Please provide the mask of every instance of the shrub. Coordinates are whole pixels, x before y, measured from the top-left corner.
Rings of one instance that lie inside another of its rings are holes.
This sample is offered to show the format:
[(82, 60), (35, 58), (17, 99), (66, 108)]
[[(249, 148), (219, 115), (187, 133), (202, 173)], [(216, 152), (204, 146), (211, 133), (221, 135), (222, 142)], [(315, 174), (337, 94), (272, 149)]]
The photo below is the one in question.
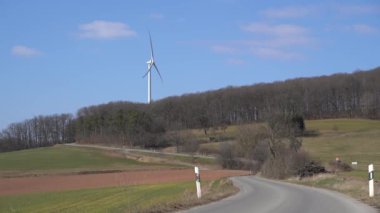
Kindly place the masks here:
[(268, 158), (264, 163), (262, 167), (262, 174), (267, 177), (272, 178), (279, 179), (283, 179), (292, 175), (293, 175), (294, 160), (293, 155), (297, 153), (288, 148), (287, 148), (283, 145), (277, 147), (277, 153), (275, 158), (273, 157)]
[(314, 161), (310, 161), (310, 162), (306, 164), (302, 167), (298, 169), (297, 174), (300, 178), (308, 177), (313, 176), (317, 174), (324, 173), (326, 173), (326, 169), (318, 163)]
[(278, 153), (277, 157), (268, 159), (263, 165), (262, 170), (263, 175), (267, 177), (279, 179), (283, 179), (292, 176), (300, 176), (304, 177), (307, 176), (311, 176), (318, 173), (325, 172), (324, 167), (319, 166), (319, 164), (311, 160), (310, 156), (306, 152), (302, 151), (297, 152), (290, 148), (282, 147)]
[(305, 125), (303, 116), (297, 115), (296, 115), (291, 118), (291, 122), (294, 129), (296, 135), (302, 135), (305, 130)]
[(220, 154), (218, 157), (218, 161), (222, 168), (233, 169), (239, 168), (240, 166), (236, 156), (235, 147), (232, 145), (228, 143), (221, 143), (220, 146)]

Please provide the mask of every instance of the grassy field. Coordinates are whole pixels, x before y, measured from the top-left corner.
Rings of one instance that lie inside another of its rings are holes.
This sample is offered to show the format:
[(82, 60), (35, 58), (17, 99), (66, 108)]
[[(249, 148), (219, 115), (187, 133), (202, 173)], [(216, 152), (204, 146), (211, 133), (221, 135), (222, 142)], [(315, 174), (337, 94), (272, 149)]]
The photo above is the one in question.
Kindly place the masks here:
[[(355, 119), (333, 119), (331, 120), (324, 120), (306, 121), (306, 127), (310, 130), (316, 130), (321, 134), (315, 137), (307, 137), (303, 139), (303, 148), (311, 154), (315, 158), (319, 160), (326, 165), (331, 161), (338, 157), (343, 161), (349, 164), (354, 161), (358, 162), (358, 166), (354, 168), (353, 172), (344, 173), (344, 175), (359, 177), (365, 179), (367, 178), (367, 174), (368, 164), (372, 163), (375, 165), (375, 169), (380, 167), (380, 121)], [(378, 175), (376, 180), (380, 180)]]
[(186, 182), (156, 185), (121, 186), (119, 187), (92, 189), (58, 192), (40, 193), (12, 196), (0, 196), (0, 212), (166, 212), (185, 208), (192, 205), (211, 201), (225, 196), (232, 193), (236, 192), (230, 181), (223, 179), (218, 181), (203, 182), (202, 189), (204, 196), (199, 201), (196, 197), (194, 181)]
[(61, 145), (56, 146), (24, 150), (4, 153), (0, 153), (0, 175), (35, 174), (77, 172), (96, 171), (113, 170), (146, 169), (154, 167), (171, 167), (167, 164), (151, 163), (145, 163), (123, 157), (122, 155), (113, 154), (112, 152), (95, 149), (73, 147), (69, 147)]
[(190, 182), (188, 183), (157, 185), (126, 186), (107, 188), (91, 189), (70, 191), (33, 194), (14, 196), (0, 197), (0, 212), (125, 212), (123, 211), (132, 212), (138, 210), (146, 209), (156, 204), (171, 200), (180, 195), (186, 190), (190, 190), (192, 185)]

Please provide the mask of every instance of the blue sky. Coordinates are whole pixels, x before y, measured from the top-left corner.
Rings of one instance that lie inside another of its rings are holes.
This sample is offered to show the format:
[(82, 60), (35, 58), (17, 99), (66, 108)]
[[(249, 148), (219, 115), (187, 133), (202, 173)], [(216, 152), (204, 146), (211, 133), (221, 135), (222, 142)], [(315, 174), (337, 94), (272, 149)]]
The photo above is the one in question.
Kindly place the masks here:
[(360, 69), (365, 70), (380, 66), (380, 2), (376, 0), (265, 1), (259, 0), (195, 0), (191, 1), (157, 0), (128, 1), (124, 0), (97, 0), (87, 1), (67, 0), (63, 1), (41, 0), (0, 0), (0, 130), (13, 122), (18, 122), (37, 115), (46, 115), (65, 112), (74, 113), (81, 107), (115, 101), (146, 102), (147, 90), (147, 79), (142, 78), (146, 71), (146, 62), (149, 58), (149, 45), (148, 28), (152, 35), (157, 65), (165, 81), (161, 82), (156, 74), (153, 75), (153, 99), (159, 99), (170, 96), (216, 89), (228, 86), (250, 85), (261, 82), (269, 82), (298, 77), (326, 75), (338, 72), (350, 72)]

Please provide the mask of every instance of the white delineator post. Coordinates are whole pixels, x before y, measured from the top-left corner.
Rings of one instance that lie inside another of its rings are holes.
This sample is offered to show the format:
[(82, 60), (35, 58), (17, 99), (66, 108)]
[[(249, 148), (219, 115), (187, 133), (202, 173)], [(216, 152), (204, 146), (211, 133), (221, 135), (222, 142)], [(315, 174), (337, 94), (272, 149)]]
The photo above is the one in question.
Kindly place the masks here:
[(200, 177), (199, 169), (200, 168), (196, 167), (194, 169), (196, 177), (196, 181), (197, 197), (200, 198), (201, 198), (201, 192)]
[(371, 164), (368, 166), (368, 170), (369, 174), (368, 172), (369, 186), (369, 197), (374, 197), (374, 168), (373, 164)]

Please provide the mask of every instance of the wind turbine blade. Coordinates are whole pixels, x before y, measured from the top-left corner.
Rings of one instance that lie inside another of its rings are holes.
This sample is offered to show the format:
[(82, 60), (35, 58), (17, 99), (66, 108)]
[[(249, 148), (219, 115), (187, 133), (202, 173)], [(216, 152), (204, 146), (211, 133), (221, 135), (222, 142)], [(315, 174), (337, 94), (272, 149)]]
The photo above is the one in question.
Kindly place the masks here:
[(153, 47), (150, 31), (149, 30), (150, 45), (151, 49), (151, 58), (155, 59), (154, 58)]
[(151, 70), (151, 65), (143, 77), (144, 79), (147, 75)]
[(163, 80), (163, 79), (155, 63), (153, 65), (155, 68), (157, 72), (158, 73), (161, 80), (162, 82)]

